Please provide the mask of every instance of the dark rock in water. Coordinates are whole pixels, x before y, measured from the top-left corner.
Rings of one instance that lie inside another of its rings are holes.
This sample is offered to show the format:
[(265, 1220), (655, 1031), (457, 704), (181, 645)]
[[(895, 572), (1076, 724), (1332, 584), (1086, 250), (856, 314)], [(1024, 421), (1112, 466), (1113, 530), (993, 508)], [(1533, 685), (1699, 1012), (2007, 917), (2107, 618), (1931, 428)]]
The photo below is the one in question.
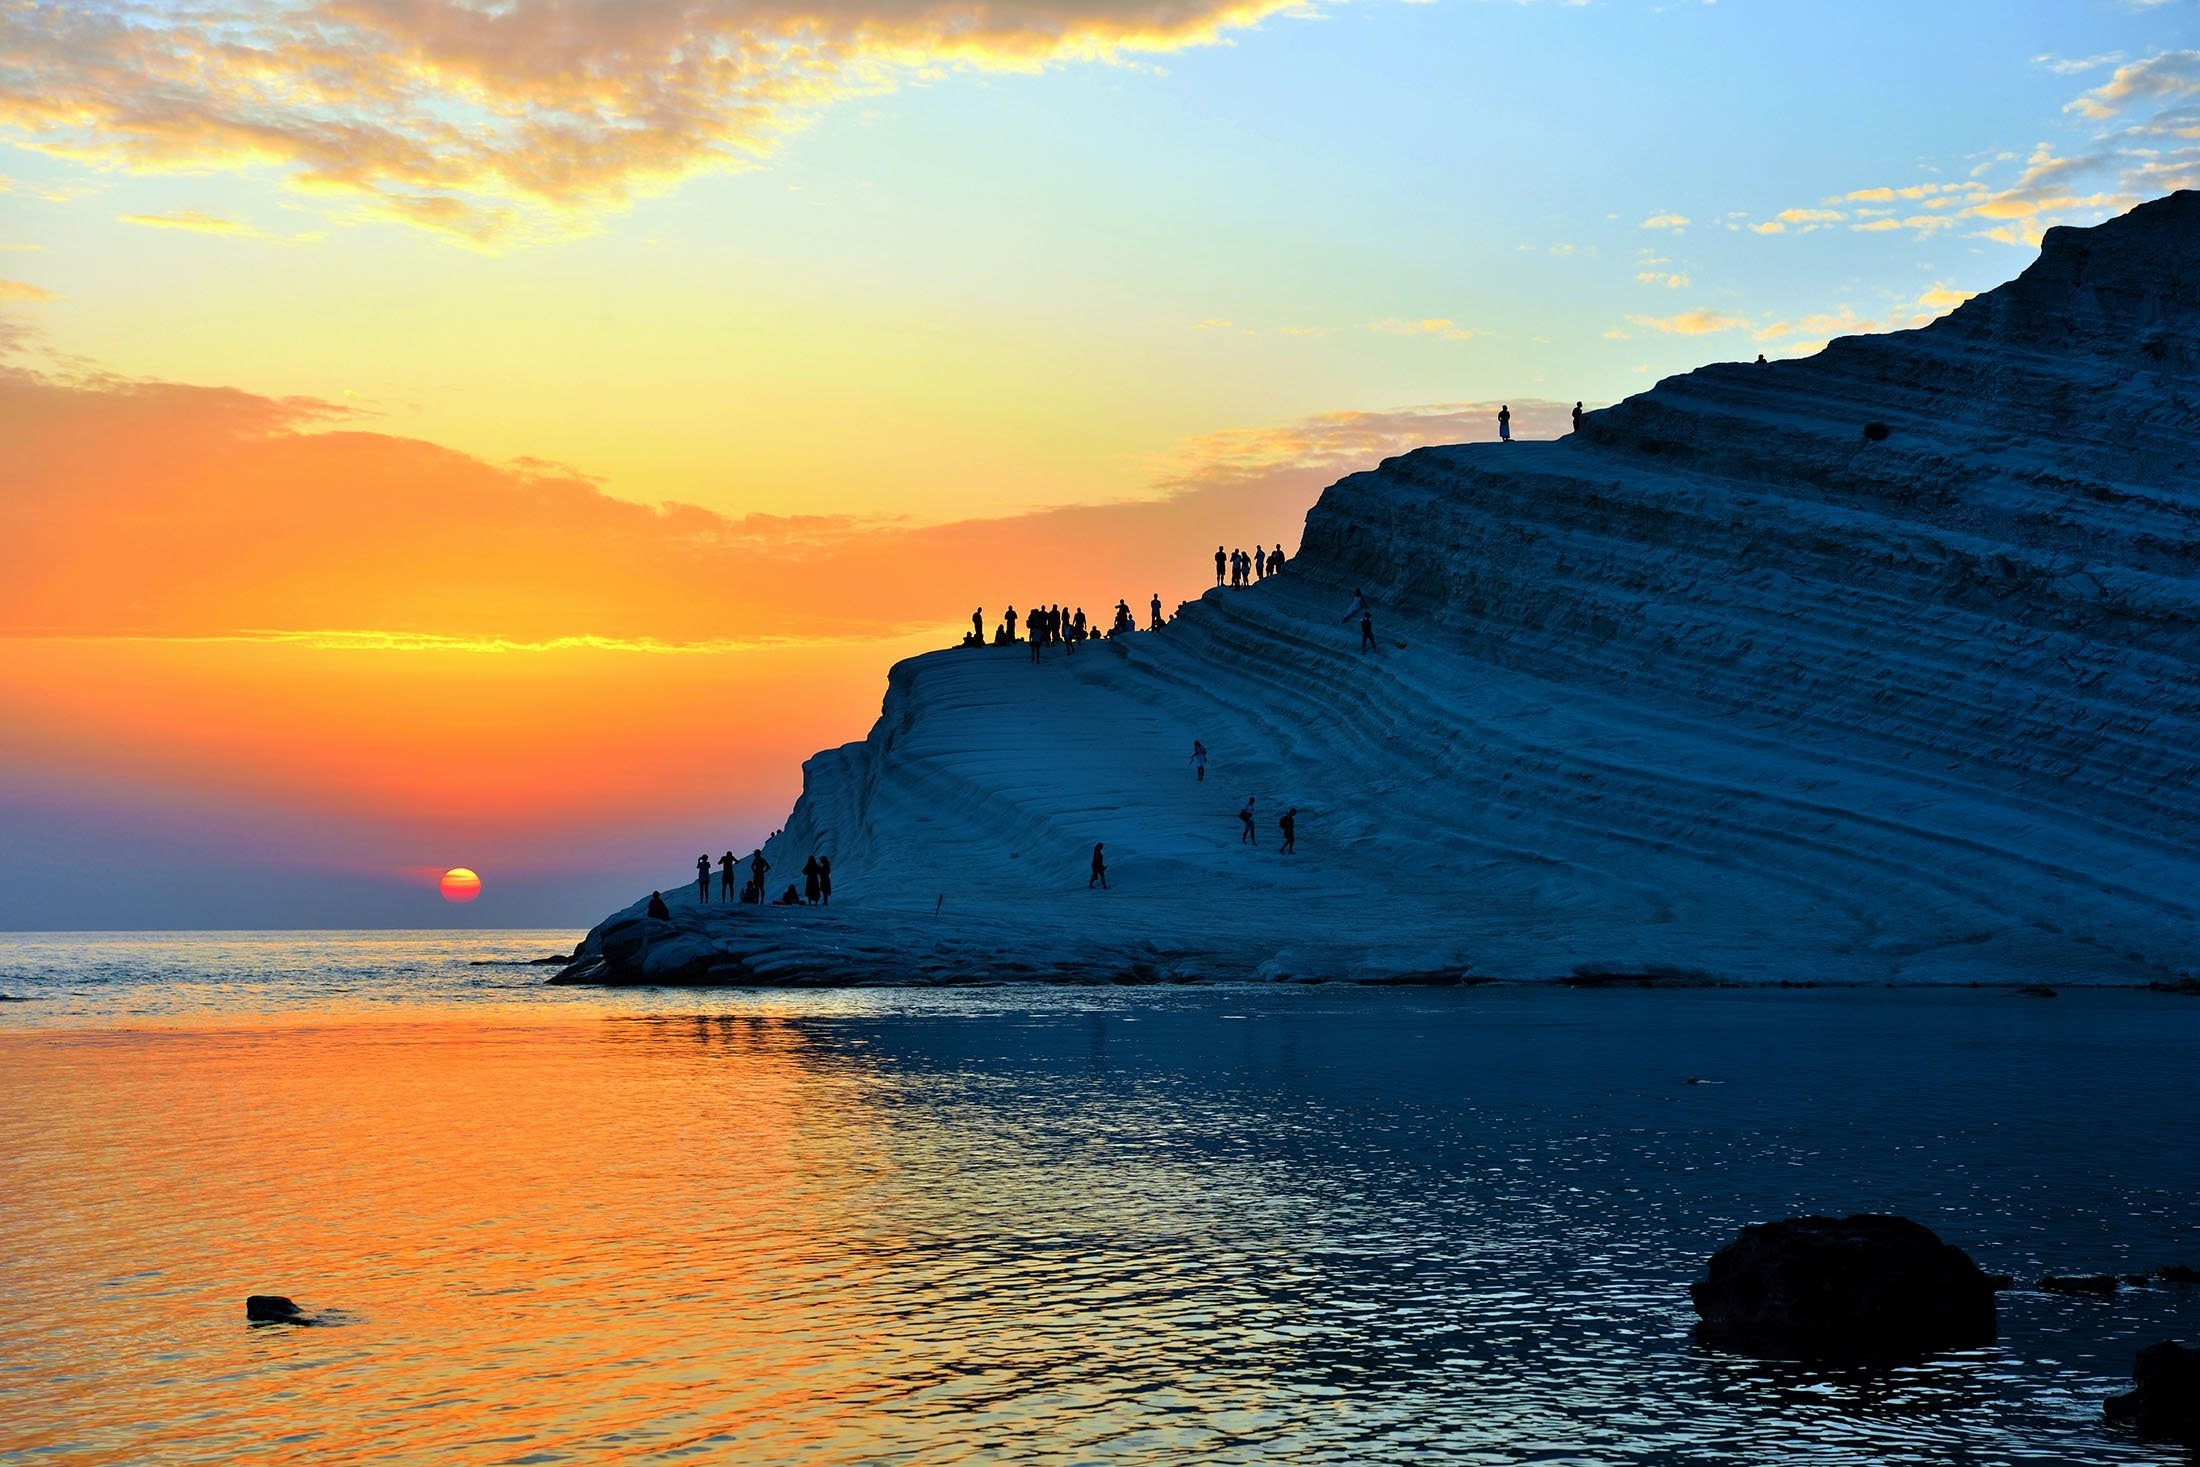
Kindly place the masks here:
[(2135, 1358), (2133, 1373), (2135, 1387), (2131, 1392), (2107, 1399), (2103, 1412), (2109, 1422), (2132, 1428), (2140, 1438), (2200, 1447), (2200, 1350), (2165, 1340), (2142, 1349)]
[(2200, 1284), (2200, 1271), (2185, 1265), (2169, 1265), (2154, 1269), (2154, 1276), (2166, 1283), (2182, 1285)]
[(2019, 995), (2043, 998), (2055, 998), (2059, 996), (2058, 992), (2054, 988), (2044, 985), (2024, 985), (2015, 990)]
[(249, 1323), (307, 1323), (309, 1319), (290, 1298), (284, 1296), (252, 1295), (246, 1300), (246, 1316)]
[(2086, 1297), (2111, 1297), (2117, 1293), (2119, 1286), (2117, 1278), (2113, 1275), (2067, 1276), (2048, 1275), (2041, 1278), (2037, 1285), (2043, 1292)]
[(1995, 1292), (2008, 1291), (2014, 1287), (2015, 1281), (2012, 1275), (2003, 1273), (1987, 1275), (1988, 1281)]
[(2152, 981), (2147, 984), (2148, 990), (2189, 995), (2200, 995), (2200, 979), (2187, 977), (2172, 981)]
[(11, 1002), (25, 1002), (29, 1001), (27, 996), (20, 996), (0, 994), (0, 1003)]
[(1812, 1216), (1749, 1226), (1711, 1259), (1706, 1277), (1690, 1286), (1700, 1320), (1698, 1339), (1715, 1348), (1757, 1355), (1853, 1358), (1892, 1358), (1993, 1343), (1997, 1332), (1993, 1283), (1967, 1255), (1913, 1220), (1885, 1215), (1856, 1215), (1841, 1220)]

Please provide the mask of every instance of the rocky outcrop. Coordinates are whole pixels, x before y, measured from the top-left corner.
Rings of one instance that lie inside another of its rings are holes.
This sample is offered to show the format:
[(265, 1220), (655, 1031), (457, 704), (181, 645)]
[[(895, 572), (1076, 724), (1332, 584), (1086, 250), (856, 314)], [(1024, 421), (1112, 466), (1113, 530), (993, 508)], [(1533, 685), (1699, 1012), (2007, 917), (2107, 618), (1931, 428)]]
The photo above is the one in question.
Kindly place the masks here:
[[(1286, 574), (1245, 591), (1213, 591), (1172, 625), (1031, 665), (1024, 648), (945, 651), (897, 665), (871, 736), (808, 761), (802, 797), (768, 855), (782, 872), (826, 851), (839, 878), (831, 932), (673, 901), (677, 937), (585, 946), (574, 977), (803, 971), (918, 980), (985, 952), (1032, 972), (1150, 952), (1197, 976), (1323, 978), (1688, 974), (1702, 982), (2192, 982), (2200, 932), (2200, 194), (2180, 192), (2090, 230), (2056, 229), (2020, 278), (1917, 330), (1843, 339), (1803, 361), (1707, 366), (1598, 413), (1560, 441), (1423, 448), (1325, 491)], [(1299, 854), (1239, 847), (1235, 812), (1249, 795), (1263, 815), (1297, 807)], [(1356, 588), (1374, 602), (1378, 653), (1337, 619)], [(1085, 892), (1092, 842), (1106, 841), (1113, 891)], [(1203, 786), (1184, 764), (1195, 736), (1215, 757)]]
[(1711, 1347), (1742, 1353), (1783, 1357), (1893, 1358), (1992, 1344), (1997, 1330), (1993, 1282), (1966, 1254), (1908, 1218), (1866, 1214), (1839, 1220), (1813, 1216), (1748, 1226), (1712, 1258), (1705, 1278), (1691, 1285), (1690, 1295), (1701, 1320), (1697, 1338)]
[(313, 1321), (287, 1296), (254, 1295), (247, 1298), (245, 1307), (247, 1322), (262, 1324), (282, 1323), (295, 1324), (308, 1324)]
[(2109, 1422), (2128, 1428), (2143, 1439), (2200, 1447), (2200, 1350), (2165, 1340), (2142, 1349), (2136, 1357), (2133, 1373), (2135, 1389), (2104, 1402), (2104, 1414)]

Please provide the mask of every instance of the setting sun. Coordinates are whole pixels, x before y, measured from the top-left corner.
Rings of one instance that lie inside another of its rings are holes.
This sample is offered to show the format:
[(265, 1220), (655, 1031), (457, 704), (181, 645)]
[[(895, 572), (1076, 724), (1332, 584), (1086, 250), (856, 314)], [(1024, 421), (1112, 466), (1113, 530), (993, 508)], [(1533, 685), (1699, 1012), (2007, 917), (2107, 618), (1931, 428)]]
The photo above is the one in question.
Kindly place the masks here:
[(467, 868), (461, 867), (447, 870), (439, 880), (439, 890), (446, 900), (455, 903), (465, 903), (473, 901), (480, 893), (482, 886), (481, 880), (475, 872)]

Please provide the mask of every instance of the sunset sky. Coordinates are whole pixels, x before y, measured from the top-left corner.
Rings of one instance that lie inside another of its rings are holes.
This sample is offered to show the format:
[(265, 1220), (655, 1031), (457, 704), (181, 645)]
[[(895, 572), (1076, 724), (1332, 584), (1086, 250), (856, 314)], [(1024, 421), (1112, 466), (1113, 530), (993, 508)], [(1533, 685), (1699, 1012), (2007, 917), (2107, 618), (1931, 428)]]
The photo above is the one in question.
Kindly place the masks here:
[[(1324, 483), (1411, 445), (1491, 437), (1500, 400), (1530, 437), (1708, 359), (1808, 353), (1831, 336), (1921, 323), (2021, 269), (2046, 226), (2090, 222), (2200, 178), (2200, 6), (2189, 0), (1549, 0), (1028, 0), (0, 0), (0, 928), (586, 924), (728, 846), (745, 851), (782, 819), (809, 751), (865, 733), (892, 660), (958, 636), (973, 605), (1179, 601), (1209, 583), (1214, 542), (1287, 544)], [(459, 864), (482, 873), (479, 901), (445, 904), (435, 878)]]

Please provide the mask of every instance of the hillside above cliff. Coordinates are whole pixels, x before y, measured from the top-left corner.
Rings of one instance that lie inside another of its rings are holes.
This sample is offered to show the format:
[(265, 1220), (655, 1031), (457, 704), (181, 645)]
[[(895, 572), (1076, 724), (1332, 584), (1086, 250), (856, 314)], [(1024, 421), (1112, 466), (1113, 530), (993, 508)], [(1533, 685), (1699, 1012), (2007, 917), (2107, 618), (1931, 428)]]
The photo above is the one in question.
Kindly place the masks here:
[[(830, 909), (695, 908), (691, 887), (665, 923), (626, 911), (592, 932), (570, 976), (593, 981), (829, 982), (1006, 978), (1417, 978), (1686, 974), (1745, 981), (2154, 981), (2200, 969), (2200, 193), (2180, 192), (2091, 229), (2055, 229), (2022, 276), (1918, 330), (1841, 339), (1804, 361), (1706, 366), (1596, 414), (1564, 440), (1424, 448), (1338, 482), (1322, 495), (1287, 573), (1247, 590), (1215, 590), (1168, 627), (1029, 661), (1027, 648), (946, 650), (897, 665), (870, 737), (814, 757), (785, 832), (767, 848), (776, 889), (814, 851), (832, 855), (837, 889)], [(1373, 602), (1377, 652), (1340, 618), (1357, 588)], [(1106, 842), (1111, 890), (1085, 889), (1094, 842)], [(1298, 853), (1277, 851), (1274, 816), (1296, 807)], [(1237, 811), (1255, 797), (1260, 846), (1242, 844)], [(1195, 737), (1213, 753), (1204, 783), (1187, 763)]]

